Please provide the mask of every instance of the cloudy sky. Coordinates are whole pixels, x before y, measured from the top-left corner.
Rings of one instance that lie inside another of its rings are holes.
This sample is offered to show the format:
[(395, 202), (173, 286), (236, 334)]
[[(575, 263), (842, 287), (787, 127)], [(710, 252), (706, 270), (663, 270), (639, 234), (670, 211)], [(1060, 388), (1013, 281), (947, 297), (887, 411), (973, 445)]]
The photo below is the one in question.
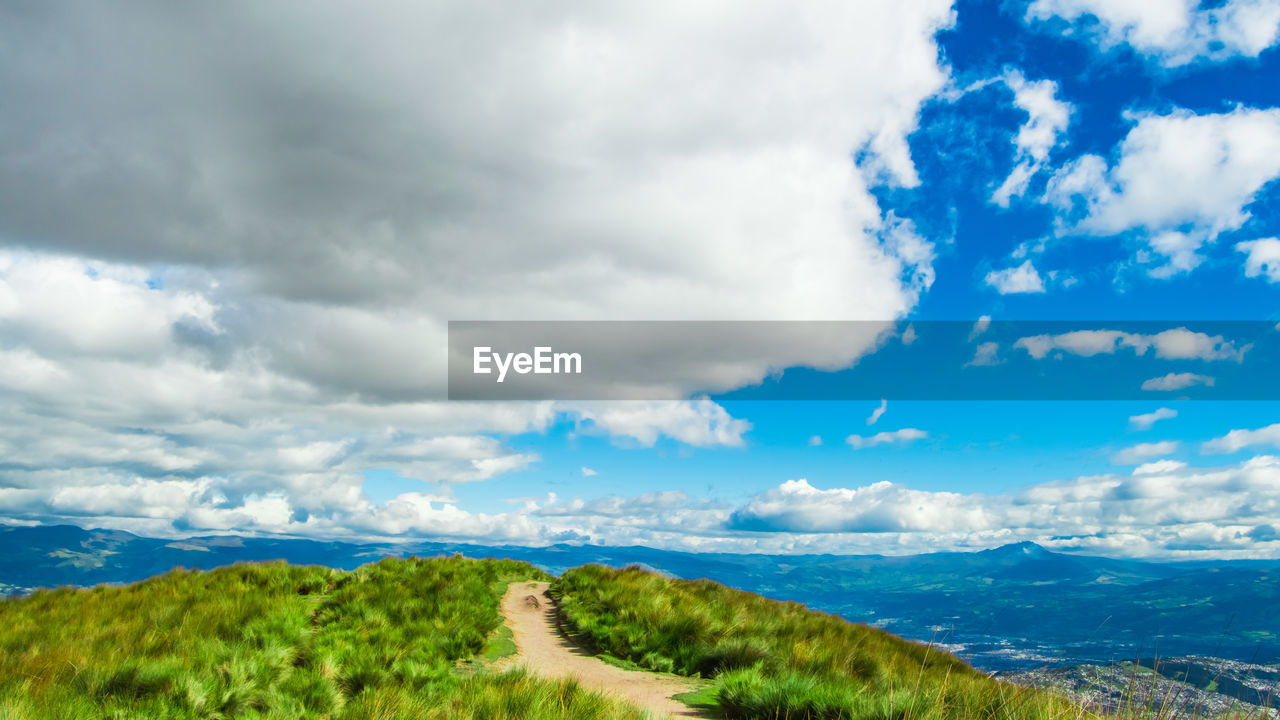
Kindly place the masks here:
[[(481, 542), (638, 544), (692, 550), (904, 553), (1032, 540), (1065, 550), (1148, 557), (1280, 557), (1280, 402), (1181, 399), (1241, 379), (1231, 371), (1277, 347), (1194, 328), (1194, 321), (1280, 321), (1280, 1), (1260, 0), (901, 2), (505, 6), (404, 2), (45, 3), (0, 1), (0, 512), (0, 522), (120, 528), (151, 535), (250, 533), (334, 538), (439, 537)], [(905, 329), (886, 345), (869, 338), (836, 347), (761, 349), (689, 402), (451, 402), (444, 399), (448, 320), (639, 320), (883, 320)], [(818, 368), (817, 377), (885, 351), (939, 320), (974, 322), (961, 366), (990, 374), (1007, 362), (1104, 362), (1140, 379), (1121, 400), (759, 402), (732, 395), (790, 367)], [(983, 320), (1161, 321), (1167, 329), (1148, 332), (1106, 327), (1002, 339)]]

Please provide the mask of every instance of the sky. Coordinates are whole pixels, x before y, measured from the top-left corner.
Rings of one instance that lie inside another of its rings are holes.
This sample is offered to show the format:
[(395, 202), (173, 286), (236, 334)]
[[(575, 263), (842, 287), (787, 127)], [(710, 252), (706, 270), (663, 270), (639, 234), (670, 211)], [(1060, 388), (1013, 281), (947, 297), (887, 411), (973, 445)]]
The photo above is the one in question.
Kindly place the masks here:
[[(234, 533), (358, 540), (439, 538), (480, 543), (638, 545), (700, 552), (903, 553), (978, 549), (1027, 540), (1068, 552), (1161, 559), (1280, 558), (1280, 395), (1274, 370), (1280, 316), (1280, 1), (1088, 0), (755, 3), (548, 4), (499, 7), (473, 3), (256, 3), (104, 5), (86, 1), (0, 4), (0, 514), (0, 522), (117, 528), (156, 537)], [(458, 402), (445, 399), (449, 320), (876, 320), (893, 331), (826, 346), (763, 336), (732, 363), (707, 365), (678, 342), (659, 349), (695, 368), (680, 379), (683, 400)], [(851, 371), (879, 367), (895, 378), (885, 397), (799, 402), (778, 387), (840, 397)], [(915, 363), (895, 356), (944, 321), (967, 328), (950, 354)], [(1088, 322), (1010, 335), (1007, 323)], [(1003, 392), (959, 392), (978, 378)]]

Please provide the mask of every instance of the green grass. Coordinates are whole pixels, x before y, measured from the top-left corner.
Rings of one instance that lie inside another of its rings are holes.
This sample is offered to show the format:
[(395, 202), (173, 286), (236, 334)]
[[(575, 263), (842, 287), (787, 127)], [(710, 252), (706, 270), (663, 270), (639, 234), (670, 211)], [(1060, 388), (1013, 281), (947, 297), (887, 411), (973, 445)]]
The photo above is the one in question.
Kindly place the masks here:
[(0, 720), (295, 718), (331, 718), (335, 720), (473, 718), (477, 720), (565, 718), (629, 720), (641, 714), (567, 683), (544, 682), (517, 673), (462, 675), (455, 667), (484, 649), (497, 654), (500, 595), (511, 579), (547, 579), (546, 575), (523, 562), (453, 559), (389, 559), (348, 572), (278, 563), (238, 565), (209, 572), (176, 571), (126, 587), (42, 591), (26, 598), (0, 601)]
[(723, 717), (719, 712), (719, 704), (718, 700), (719, 686), (714, 684), (707, 684), (706, 686), (696, 690), (675, 695), (673, 699), (695, 709), (702, 710), (712, 717)]
[[(474, 657), (464, 660), (468, 664), (466, 669), (472, 672), (486, 668), (501, 659), (517, 653), (512, 631), (504, 624), (499, 623), (488, 635), (482, 648)], [(512, 581), (530, 579), (522, 577), (504, 577), (492, 584), (490, 588), (491, 595), (500, 601)], [(550, 577), (540, 573), (539, 578)]]
[(425, 715), (433, 720), (652, 720), (648, 714), (619, 702), (582, 689), (572, 680), (549, 681), (535, 680), (519, 670), (493, 676), (478, 675), (463, 679), (444, 703)]
[(673, 580), (636, 569), (617, 570), (589, 565), (566, 572), (553, 586), (566, 622), (582, 642), (595, 651), (615, 655), (652, 670), (717, 679), (715, 702), (727, 717), (809, 720), (1008, 718), (1040, 719), (1089, 717), (1088, 713), (1059, 696), (996, 682), (947, 653), (829, 615), (809, 611), (799, 604), (774, 601), (709, 582)]
[[(26, 598), (0, 601), (0, 720), (286, 720), (641, 720), (643, 712), (565, 681), (540, 680), (518, 671), (496, 674), (488, 666), (514, 650), (511, 634), (500, 622), (500, 600), (509, 582), (550, 578), (525, 562), (458, 558), (386, 560), (348, 572), (275, 563), (238, 565), (209, 572), (176, 571), (126, 587), (42, 591)], [(587, 566), (569, 571), (552, 585), (566, 624), (583, 644), (614, 665), (706, 678), (709, 686), (678, 698), (717, 717), (781, 720), (1071, 720), (1094, 716), (1057, 695), (996, 682), (948, 654), (866, 626), (704, 581), (676, 581), (641, 571)], [(1125, 717), (1163, 717), (1161, 708), (1133, 708)]]
[(505, 657), (512, 655), (517, 651), (512, 631), (503, 624), (489, 637), (483, 649), (476, 658), (485, 663), (492, 663)]

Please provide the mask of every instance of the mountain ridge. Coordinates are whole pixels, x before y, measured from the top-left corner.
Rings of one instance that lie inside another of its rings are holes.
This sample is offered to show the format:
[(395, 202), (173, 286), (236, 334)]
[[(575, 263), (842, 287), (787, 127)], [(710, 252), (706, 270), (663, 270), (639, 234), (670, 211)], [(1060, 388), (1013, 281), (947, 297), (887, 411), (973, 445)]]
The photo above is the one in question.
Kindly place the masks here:
[(683, 579), (707, 578), (776, 599), (799, 601), (812, 608), (883, 628), (909, 638), (953, 648), (971, 662), (987, 671), (1008, 671), (1040, 666), (1125, 661), (1154, 654), (1215, 655), (1241, 661), (1280, 659), (1280, 619), (1268, 618), (1258, 598), (1280, 598), (1280, 562), (1161, 563), (1058, 553), (1028, 542), (973, 552), (946, 552), (907, 556), (811, 554), (807, 555), (701, 554), (647, 548), (558, 545), (541, 548), (449, 542), (357, 543), (303, 539), (210, 535), (178, 539), (148, 538), (121, 531), (91, 530), (65, 525), (36, 527), (0, 526), (0, 540), (8, 551), (0, 559), (0, 594), (21, 594), (35, 587), (132, 582), (179, 567), (207, 569), (242, 561), (282, 560), (349, 570), (381, 557), (453, 555), (503, 557), (530, 562), (554, 575), (583, 564), (638, 565)]

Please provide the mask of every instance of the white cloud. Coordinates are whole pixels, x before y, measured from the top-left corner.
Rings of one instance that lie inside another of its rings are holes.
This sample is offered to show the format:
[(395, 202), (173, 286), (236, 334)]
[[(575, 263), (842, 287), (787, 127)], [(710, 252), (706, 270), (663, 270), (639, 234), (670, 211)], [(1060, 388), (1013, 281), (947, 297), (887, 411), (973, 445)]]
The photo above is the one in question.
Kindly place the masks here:
[(809, 438), (808, 443), (807, 443), (809, 447), (821, 447), (824, 443), (822, 437), (819, 435), (814, 435)]
[(1038, 168), (1034, 162), (1024, 160), (1016, 164), (1002, 183), (992, 192), (991, 201), (1001, 207), (1008, 207), (1012, 198), (1020, 197), (1026, 193), (1030, 183)]
[(593, 477), (598, 475), (598, 472), (588, 467), (584, 466), (581, 469), (581, 475), (584, 477)]
[(1013, 141), (1018, 149), (1037, 162), (1047, 161), (1050, 150), (1056, 145), (1067, 128), (1072, 110), (1071, 104), (1056, 99), (1057, 84), (1050, 80), (1027, 81), (1019, 71), (1011, 71), (1005, 74), (1005, 81), (1015, 94), (1014, 104), (1028, 113), (1028, 121), (1021, 126)]
[[(52, 249), (168, 266), (196, 266), (239, 275), (240, 287), (303, 303), (396, 309), (384, 316), (441, 326), (444, 318), (688, 318), (693, 307), (705, 318), (894, 318), (905, 314), (930, 276), (931, 247), (906, 222), (883, 215), (867, 182), (918, 183), (907, 147), (920, 105), (947, 82), (933, 34), (952, 21), (950, 2), (932, 0), (906, 8), (883, 1), (795, 8), (781, 2), (689, 16), (675, 7), (651, 6), (644, 13), (563, 6), (496, 16), (482, 7), (397, 2), (374, 15), (349, 2), (322, 9), (302, 1), (279, 3), (265, 20), (249, 2), (156, 15), (82, 7), (75, 13), (51, 8), (6, 18), (0, 45), (0, 92), (27, 109), (0, 133), (0, 188), (11, 200), (2, 231)], [(55, 36), (81, 49), (62, 63), (31, 63)], [(759, 291), (784, 271), (807, 282), (779, 286), (766, 302)], [(117, 40), (127, 27), (139, 41), (123, 49)], [(96, 148), (92, 162), (73, 162), (83, 147)], [(264, 103), (260, 98), (288, 93), (296, 102)], [(866, 149), (862, 169), (849, 158)], [(678, 14), (681, 33), (667, 31)], [(184, 175), (200, 167), (199, 183)]]
[(1166, 459), (1142, 464), (1135, 468), (1132, 473), (1134, 475), (1147, 475), (1168, 474), (1180, 471), (1188, 467), (1185, 462)]
[(1138, 430), (1149, 430), (1158, 420), (1170, 419), (1177, 416), (1177, 411), (1169, 408), (1162, 407), (1152, 412), (1128, 417), (1128, 420), (1131, 428)]
[(1247, 254), (1245, 265), (1245, 277), (1263, 277), (1270, 283), (1280, 283), (1280, 239), (1274, 238), (1264, 238), (1255, 240), (1240, 242), (1235, 245), (1236, 250)]
[(68, 517), (95, 527), (115, 527), (156, 534), (198, 534), (211, 531), (266, 532), (318, 537), (373, 538), (407, 536), (540, 545), (568, 542), (645, 546), (691, 551), (796, 553), (902, 553), (983, 548), (1027, 539), (1055, 548), (1115, 555), (1166, 558), (1280, 557), (1280, 541), (1258, 527), (1280, 527), (1280, 457), (1260, 456), (1223, 468), (1191, 468), (1175, 460), (1145, 463), (1129, 473), (1088, 476), (993, 494), (916, 490), (891, 482), (821, 490), (799, 479), (756, 494), (736, 507), (669, 489), (624, 497), (527, 500), (520, 510), (495, 514), (469, 512), (445, 493), (405, 493), (375, 506), (336, 477), (312, 476), (304, 487), (309, 494), (346, 498), (323, 507), (300, 505), (306, 494), (287, 490), (234, 497), (212, 479), (117, 482), (82, 481), (83, 489), (58, 490), (43, 484), (36, 489), (0, 488), (0, 516)]
[(1029, 81), (1018, 71), (1012, 70), (1005, 73), (1003, 80), (1014, 93), (1014, 105), (1028, 114), (1028, 119), (1019, 129), (1013, 140), (1016, 150), (1015, 165), (1010, 174), (992, 196), (991, 201), (1002, 207), (1008, 207), (1011, 198), (1022, 196), (1027, 189), (1030, 180), (1044, 165), (1052, 149), (1059, 143), (1069, 124), (1072, 108), (1070, 104), (1057, 99), (1057, 84), (1050, 80)]
[(283, 447), (277, 449), (277, 454), (284, 466), (290, 469), (311, 470), (319, 470), (330, 466), (344, 455), (352, 443), (349, 439), (341, 442), (327, 441), (318, 441), (299, 447)]
[(887, 399), (882, 399), (878, 407), (867, 417), (866, 422), (868, 426), (875, 424), (883, 415), (887, 409)]
[(917, 338), (917, 334), (914, 327), (914, 324), (909, 324), (902, 334), (901, 339), (903, 345), (909, 346), (914, 343)]
[(984, 333), (989, 329), (992, 319), (988, 314), (980, 316), (971, 329), (968, 340), (972, 341)]
[(1280, 448), (1280, 423), (1252, 430), (1242, 429), (1233, 430), (1221, 437), (1203, 443), (1201, 447), (1201, 453), (1232, 453), (1251, 446), (1265, 445)]
[(995, 342), (985, 342), (980, 344), (976, 347), (973, 359), (966, 363), (966, 366), (993, 366), (1000, 363), (998, 356), (999, 343)]
[(523, 513), (506, 513), (493, 515), (468, 512), (451, 503), (441, 503), (428, 496), (416, 493), (405, 493), (382, 505), (368, 507), (344, 520), (344, 524), (355, 531), (384, 536), (403, 535), (497, 541), (513, 541), (536, 542), (544, 536), (542, 530)]
[[(0, 335), (19, 347), (0, 349), (0, 451), (6, 459), (0, 487), (46, 498), (29, 511), (50, 520), (101, 513), (96, 522), (112, 523), (115, 516), (156, 519), (140, 531), (170, 533), (176, 527), (276, 532), (282, 528), (265, 520), (280, 503), (263, 498), (284, 498), (292, 509), (314, 517), (347, 515), (362, 499), (362, 469), (387, 468), (436, 486), (477, 481), (528, 468), (539, 456), (511, 448), (490, 433), (517, 435), (545, 430), (557, 416), (592, 420), (576, 407), (551, 403), (446, 403), (415, 400), (380, 402), (282, 374), (264, 362), (260, 349), (226, 350), (219, 343), (232, 331), (219, 324), (226, 318), (210, 284), (201, 291), (167, 285), (136, 266), (94, 265), (56, 256), (0, 252)], [(631, 419), (619, 427), (627, 436), (655, 440), (669, 430), (696, 444), (739, 443), (746, 424), (709, 402), (695, 402), (681, 410), (675, 402), (663, 413)], [(79, 305), (58, 296), (60, 289), (104, 323), (135, 323), (119, 331), (131, 346), (79, 328)], [(179, 489), (194, 498), (190, 514), (169, 501)], [(321, 532), (314, 522), (298, 531)], [(348, 530), (334, 525), (328, 531), (340, 534)]]
[(132, 482), (117, 484), (112, 483), (90, 484), (73, 488), (55, 488), (49, 493), (47, 503), (52, 510), (70, 516), (114, 516), (171, 517), (180, 515), (198, 501), (198, 496), (206, 487), (205, 483), (177, 480), (156, 480), (138, 479)]
[(1030, 259), (1027, 259), (1020, 266), (990, 271), (985, 278), (985, 283), (1001, 294), (1036, 293), (1044, 293), (1045, 287), (1042, 278)]
[(1122, 349), (1131, 349), (1140, 357), (1154, 347), (1154, 357), (1167, 360), (1240, 361), (1253, 345), (1237, 346), (1222, 336), (1190, 331), (1186, 328), (1176, 328), (1152, 334), (1131, 333), (1113, 330), (1082, 330), (1053, 335), (1029, 336), (1016, 340), (1013, 347), (1024, 349), (1033, 358), (1042, 359), (1054, 350), (1089, 358), (1099, 354), (1114, 354)]
[[(538, 457), (507, 438), (548, 429), (559, 417), (642, 446), (666, 437), (698, 447), (742, 445), (750, 424), (711, 402), (630, 405), (443, 402), (446, 319), (787, 319), (896, 319), (907, 315), (932, 280), (934, 248), (907, 222), (881, 210), (868, 183), (918, 184), (906, 142), (923, 103), (946, 83), (934, 34), (953, 20), (949, 1), (931, 0), (905, 8), (888, 0), (797, 9), (783, 2), (690, 15), (673, 6), (631, 10), (564, 6), (498, 13), (478, 5), (395, 2), (372, 14), (353, 2), (327, 5), (285, 0), (266, 12), (250, 1), (153, 13), (86, 4), (0, 13), (0, 92), (21, 110), (0, 123), (0, 235), (28, 249), (0, 251), (0, 493), (26, 503), (10, 519), (60, 518), (79, 488), (119, 486), (158, 499), (149, 483), (187, 483), (202, 498), (178, 518), (160, 498), (148, 517), (119, 520), (151, 533), (201, 527), (308, 534), (411, 532), (477, 537), (490, 531), (535, 539), (540, 531), (518, 519), (467, 514), (441, 497), (442, 487), (527, 468)], [(729, 384), (757, 381), (781, 363), (847, 364), (878, 341), (868, 336), (840, 345), (748, 357), (715, 377)], [(361, 469), (391, 468), (432, 488), (374, 508), (363, 499)], [(78, 49), (54, 59), (46, 51), (59, 43)]]
[(1102, 157), (1086, 154), (1057, 171), (1049, 182), (1044, 199), (1064, 214), (1059, 232), (1112, 235), (1139, 229), (1148, 248), (1137, 256), (1153, 277), (1164, 278), (1191, 271), (1203, 261), (1199, 250), (1225, 232), (1240, 228), (1250, 216), (1247, 208), (1264, 186), (1280, 176), (1280, 110), (1240, 108), (1227, 113), (1198, 115), (1182, 109), (1165, 115), (1137, 114), (1137, 123), (1118, 147), (1119, 161), (1109, 169)]
[(786, 481), (778, 487), (755, 496), (735, 513), (734, 523), (737, 528), (752, 530), (782, 530), (814, 533), (923, 531), (942, 532), (991, 528), (995, 520), (964, 496), (956, 493), (914, 491), (884, 480), (862, 488), (821, 490), (813, 487), (804, 479)]
[(627, 498), (610, 496), (587, 501), (580, 498), (548, 503), (538, 510), (539, 515), (545, 517), (584, 516), (603, 516), (617, 518), (626, 518), (641, 514), (656, 515), (665, 511), (677, 511), (690, 507), (708, 507), (708, 502), (696, 500), (681, 490), (664, 490), (650, 492)]
[[(1165, 259), (1164, 264), (1148, 269), (1149, 276), (1158, 279), (1167, 279), (1180, 274), (1188, 273), (1200, 265), (1205, 259), (1198, 253), (1208, 239), (1205, 235), (1197, 233), (1187, 233), (1176, 231), (1165, 231), (1149, 237), (1147, 241), (1150, 248), (1157, 255)], [(1140, 263), (1150, 262), (1150, 253), (1139, 252), (1137, 258)]]
[(1151, 458), (1172, 454), (1178, 450), (1179, 445), (1178, 441), (1159, 441), (1161, 442), (1142, 443), (1134, 445), (1114, 453), (1111, 458), (1112, 464), (1121, 465), (1138, 465)]
[(845, 439), (854, 449), (861, 449), (883, 444), (906, 444), (927, 437), (927, 432), (914, 428), (906, 428), (895, 431), (885, 431), (869, 436), (851, 435)]
[(1088, 15), (1097, 21), (1096, 34), (1104, 49), (1123, 43), (1130, 45), (1139, 52), (1150, 55), (1166, 66), (1179, 66), (1201, 59), (1219, 61), (1234, 57), (1255, 57), (1275, 43), (1280, 32), (1280, 6), (1269, 0), (1230, 0), (1216, 7), (1202, 8), (1197, 0), (1034, 0), (1027, 9), (1027, 20), (1042, 21), (1054, 16), (1075, 22)]
[(751, 424), (745, 420), (734, 418), (718, 404), (705, 399), (685, 402), (650, 402), (582, 403), (574, 405), (578, 416), (589, 424), (586, 429), (594, 427), (616, 438), (627, 438), (643, 446), (653, 446), (662, 435), (695, 447), (740, 446), (745, 442), (743, 435), (751, 429)]
[(1053, 547), (1108, 554), (1160, 558), (1280, 557), (1280, 542), (1255, 539), (1254, 527), (1276, 525), (1280, 515), (1280, 457), (1261, 456), (1224, 468), (1191, 468), (1174, 461), (1146, 463), (1130, 474), (1106, 474), (1045, 483), (1002, 494), (919, 491), (884, 481), (863, 487), (819, 489), (802, 480), (793, 480), (753, 497), (730, 515), (729, 528), (752, 533), (757, 546), (788, 547), (790, 552), (883, 552), (887, 547), (901, 553), (987, 547), (1026, 539)]
[(1149, 379), (1142, 383), (1141, 389), (1148, 391), (1174, 391), (1196, 386), (1204, 386), (1211, 387), (1215, 385), (1215, 378), (1203, 375), (1191, 373), (1171, 373), (1162, 376)]
[(44, 256), (0, 250), (0, 329), (8, 343), (43, 356), (71, 355), (80, 358), (100, 358), (120, 361), (149, 360), (164, 354), (175, 354), (181, 349), (175, 338), (174, 327), (182, 327), (216, 337), (222, 332), (214, 317), (217, 308), (206, 295), (186, 289), (151, 289), (147, 272), (139, 266), (96, 262), (61, 256)]

